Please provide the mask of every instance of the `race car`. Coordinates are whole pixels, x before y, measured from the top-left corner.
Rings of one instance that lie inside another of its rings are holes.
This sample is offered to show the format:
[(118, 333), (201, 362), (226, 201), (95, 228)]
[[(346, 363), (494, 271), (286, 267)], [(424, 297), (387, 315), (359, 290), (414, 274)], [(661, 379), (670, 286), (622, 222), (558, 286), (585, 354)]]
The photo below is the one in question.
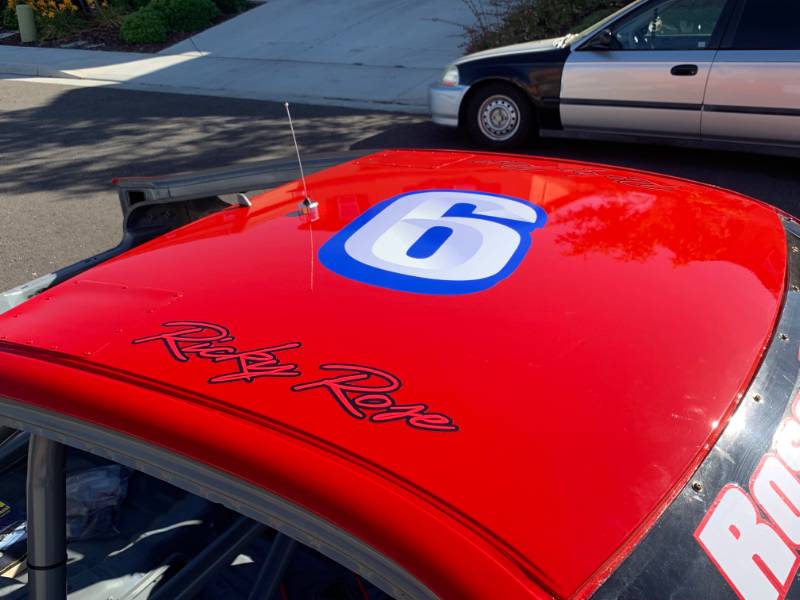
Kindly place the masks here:
[(305, 179), (296, 179), (294, 163), (282, 161), (183, 176), (117, 180), (125, 232), (119, 247), (3, 294), (0, 328), (0, 599), (348, 598), (536, 599), (547, 598), (781, 598), (800, 593), (794, 584), (800, 560), (800, 403), (797, 392), (800, 327), (800, 226), (790, 215), (736, 193), (671, 177), (567, 160), (473, 152), (398, 150), (308, 159)]

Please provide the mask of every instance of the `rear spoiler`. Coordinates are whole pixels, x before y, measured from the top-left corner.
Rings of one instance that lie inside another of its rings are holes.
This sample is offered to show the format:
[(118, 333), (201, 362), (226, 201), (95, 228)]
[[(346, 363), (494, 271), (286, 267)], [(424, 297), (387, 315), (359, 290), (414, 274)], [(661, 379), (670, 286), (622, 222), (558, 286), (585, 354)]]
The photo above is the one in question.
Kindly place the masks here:
[[(241, 203), (235, 199), (237, 195), (274, 188), (298, 179), (299, 173), (297, 160), (293, 157), (258, 162), (242, 166), (214, 169), (187, 174), (148, 178), (144, 177), (116, 178), (111, 181), (117, 187), (123, 218), (123, 238), (118, 246), (36, 279), (0, 294), (0, 314), (53, 286), (138, 245), (219, 210)], [(360, 158), (375, 151), (350, 151), (315, 155), (303, 159), (303, 167), (307, 175)]]
[[(123, 236), (128, 239), (131, 247), (232, 204), (237, 206), (239, 201), (223, 198), (227, 195), (234, 195), (274, 188), (297, 179), (299, 175), (297, 160), (293, 157), (259, 162), (243, 166), (209, 170), (183, 175), (173, 175), (151, 178), (114, 178), (113, 183), (117, 186), (123, 217)], [(310, 156), (302, 162), (307, 175), (363, 157), (373, 151), (353, 151)]]
[[(259, 162), (241, 166), (207, 170), (189, 174), (147, 178), (136, 177), (128, 178), (115, 178), (112, 182), (117, 186), (124, 216), (128, 215), (132, 209), (144, 204), (167, 203), (274, 188), (297, 179), (299, 174), (297, 161), (294, 157)], [(307, 175), (363, 157), (374, 151), (350, 151), (345, 152), (314, 155), (303, 160), (303, 167)]]

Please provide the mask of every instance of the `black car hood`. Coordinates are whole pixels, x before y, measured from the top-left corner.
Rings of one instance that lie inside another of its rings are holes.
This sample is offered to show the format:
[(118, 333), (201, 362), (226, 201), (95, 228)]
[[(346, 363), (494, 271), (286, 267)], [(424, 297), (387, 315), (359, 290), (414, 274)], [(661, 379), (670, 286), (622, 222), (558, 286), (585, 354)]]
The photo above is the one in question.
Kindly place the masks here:
[(455, 65), (459, 65), (486, 58), (492, 58), (517, 54), (550, 51), (559, 48), (558, 42), (564, 39), (564, 36), (560, 37), (521, 43), (486, 50), (470, 54), (463, 57), (456, 61)]

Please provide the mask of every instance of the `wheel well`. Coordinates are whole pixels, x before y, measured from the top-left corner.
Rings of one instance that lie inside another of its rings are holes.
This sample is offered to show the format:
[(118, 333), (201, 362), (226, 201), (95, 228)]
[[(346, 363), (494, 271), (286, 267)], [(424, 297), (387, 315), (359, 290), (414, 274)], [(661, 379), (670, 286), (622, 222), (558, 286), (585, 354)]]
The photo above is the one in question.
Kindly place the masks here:
[(528, 100), (534, 120), (534, 124), (537, 130), (539, 126), (536, 105), (528, 90), (514, 81), (508, 79), (492, 78), (482, 80), (472, 85), (462, 99), (459, 109), (458, 122), (461, 127), (466, 121), (466, 110), (473, 96), (479, 91), (490, 85), (501, 84), (513, 87), (521, 91)]

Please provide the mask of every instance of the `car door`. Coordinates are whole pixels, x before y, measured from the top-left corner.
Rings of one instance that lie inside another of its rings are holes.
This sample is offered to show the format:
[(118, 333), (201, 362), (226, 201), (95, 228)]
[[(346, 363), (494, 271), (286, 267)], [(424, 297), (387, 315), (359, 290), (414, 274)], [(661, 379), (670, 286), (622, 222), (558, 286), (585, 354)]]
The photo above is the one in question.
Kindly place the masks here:
[(704, 138), (730, 138), (778, 143), (800, 143), (800, 3), (795, 0), (747, 0), (740, 3), (734, 16), (730, 33), (724, 40), (711, 69), (702, 117), (702, 134)]
[(730, 12), (730, 0), (654, 0), (625, 15), (585, 42), (578, 45), (567, 59), (562, 80), (560, 112), (564, 129), (597, 130), (696, 137), (700, 135), (701, 112), (707, 80), (721, 34)]

